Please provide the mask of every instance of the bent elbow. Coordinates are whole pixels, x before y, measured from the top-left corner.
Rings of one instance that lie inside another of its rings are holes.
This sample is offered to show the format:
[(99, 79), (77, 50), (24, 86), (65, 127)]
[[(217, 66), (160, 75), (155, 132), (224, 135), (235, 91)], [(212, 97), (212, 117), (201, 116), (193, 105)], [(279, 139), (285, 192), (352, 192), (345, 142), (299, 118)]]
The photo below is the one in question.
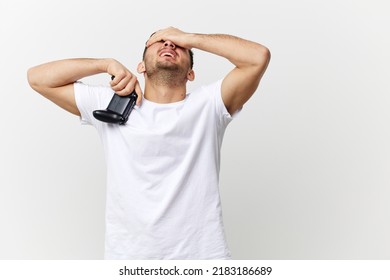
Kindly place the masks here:
[(271, 58), (271, 53), (269, 49), (265, 47), (264, 46), (263, 52), (264, 58), (265, 56), (268, 62), (269, 62)]
[(27, 79), (30, 86), (33, 89), (37, 92), (40, 92), (40, 88), (42, 84), (41, 81), (42, 80), (39, 76), (39, 74), (36, 68), (37, 67), (32, 67), (27, 70)]
[(257, 64), (263, 66), (268, 64), (270, 60), (271, 56), (271, 52), (270, 51), (267, 47), (263, 46), (262, 45), (259, 49), (258, 55), (258, 59)]
[(30, 86), (31, 87), (34, 89), (37, 87), (37, 80), (36, 82), (34, 71), (34, 67), (27, 69), (27, 79)]
[(269, 49), (268, 48), (261, 45), (260, 45), (255, 56), (254, 55), (252, 59), (253, 59), (252, 64), (256, 72), (261, 76), (263, 75), (267, 68), (271, 57), (271, 53)]

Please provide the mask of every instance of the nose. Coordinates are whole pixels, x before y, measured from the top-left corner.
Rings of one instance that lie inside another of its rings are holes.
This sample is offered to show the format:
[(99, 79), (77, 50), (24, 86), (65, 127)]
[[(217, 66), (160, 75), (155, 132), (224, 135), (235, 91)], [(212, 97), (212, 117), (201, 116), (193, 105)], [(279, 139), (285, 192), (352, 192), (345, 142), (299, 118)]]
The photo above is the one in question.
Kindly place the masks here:
[(165, 41), (164, 43), (164, 47), (169, 47), (173, 49), (174, 49), (176, 48), (175, 44), (171, 41), (167, 40), (169, 41)]

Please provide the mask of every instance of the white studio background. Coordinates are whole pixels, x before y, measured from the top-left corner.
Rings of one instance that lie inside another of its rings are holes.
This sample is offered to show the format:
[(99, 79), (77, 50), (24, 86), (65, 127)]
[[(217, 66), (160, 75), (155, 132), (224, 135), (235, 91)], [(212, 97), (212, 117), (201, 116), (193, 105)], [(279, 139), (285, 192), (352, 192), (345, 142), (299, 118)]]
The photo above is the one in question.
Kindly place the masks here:
[[(271, 49), (271, 63), (257, 92), (227, 131), (223, 148), (221, 178), (221, 192), (227, 237), (234, 259), (390, 259), (390, 70), (390, 3), (384, 0), (340, 0), (320, 1), (298, 0), (254, 1), (250, 0), (232, 1), (96, 1), (68, 0), (0, 1), (1, 76), (0, 201), (0, 259), (103, 259), (104, 226), (105, 170), (102, 148), (97, 134), (92, 127), (81, 126), (77, 118), (56, 107), (29, 88), (25, 74), (29, 67), (53, 60), (75, 57), (113, 57), (125, 64), (134, 74), (146, 40), (153, 31), (170, 26), (197, 33), (227, 33), (262, 43)], [(231, 64), (221, 58), (195, 50), (195, 70), (197, 77), (189, 88), (221, 78), (232, 68)], [(90, 83), (107, 83), (109, 79), (105, 74), (86, 79)]]

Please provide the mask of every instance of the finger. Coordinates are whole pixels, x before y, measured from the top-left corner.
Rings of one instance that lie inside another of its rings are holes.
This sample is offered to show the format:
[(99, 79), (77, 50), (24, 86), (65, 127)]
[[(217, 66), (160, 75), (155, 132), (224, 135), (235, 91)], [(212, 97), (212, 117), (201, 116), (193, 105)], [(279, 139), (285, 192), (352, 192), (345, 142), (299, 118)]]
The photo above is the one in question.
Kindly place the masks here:
[(112, 79), (110, 83), (111, 87), (113, 87), (117, 85), (120, 81), (126, 77), (128, 73), (124, 70), (119, 73), (114, 73), (116, 74), (112, 76), (115, 78)]
[(112, 86), (112, 89), (115, 91), (121, 91), (126, 88), (126, 87), (129, 83), (131, 81), (132, 77), (128, 75), (128, 76), (123, 77), (123, 79), (122, 79), (114, 86)]
[(164, 30), (160, 30), (156, 32), (151, 35), (149, 39), (146, 43), (146, 47), (148, 47), (153, 44), (157, 42), (164, 41), (165, 37), (164, 36)]
[(163, 40), (159, 38), (161, 37), (155, 37), (151, 38), (147, 41), (146, 46), (147, 47), (149, 47), (153, 44), (157, 42), (162, 41)]
[(148, 46), (148, 43), (150, 39), (154, 36), (156, 32), (152, 33), (147, 41), (146, 41), (145, 45)]
[(136, 82), (137, 82), (137, 79), (134, 75), (126, 84), (123, 88), (115, 92), (119, 95), (124, 96), (128, 95), (134, 90)]
[(135, 86), (136, 80), (137, 79), (133, 80), (128, 83), (127, 84), (125, 88), (120, 91), (120, 94), (123, 95), (128, 95), (133, 92)]
[(110, 86), (112, 87), (118, 84), (121, 79), (122, 78), (117, 75), (116, 76), (112, 75), (111, 77)]

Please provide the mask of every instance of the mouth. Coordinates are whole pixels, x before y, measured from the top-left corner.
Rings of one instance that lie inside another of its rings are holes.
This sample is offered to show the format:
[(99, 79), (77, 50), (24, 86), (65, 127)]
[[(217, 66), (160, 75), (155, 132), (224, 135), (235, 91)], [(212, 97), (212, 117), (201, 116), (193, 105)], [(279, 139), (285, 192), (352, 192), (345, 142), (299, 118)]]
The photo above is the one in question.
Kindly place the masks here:
[(172, 50), (162, 50), (159, 55), (161, 57), (167, 57), (176, 58), (177, 54)]

